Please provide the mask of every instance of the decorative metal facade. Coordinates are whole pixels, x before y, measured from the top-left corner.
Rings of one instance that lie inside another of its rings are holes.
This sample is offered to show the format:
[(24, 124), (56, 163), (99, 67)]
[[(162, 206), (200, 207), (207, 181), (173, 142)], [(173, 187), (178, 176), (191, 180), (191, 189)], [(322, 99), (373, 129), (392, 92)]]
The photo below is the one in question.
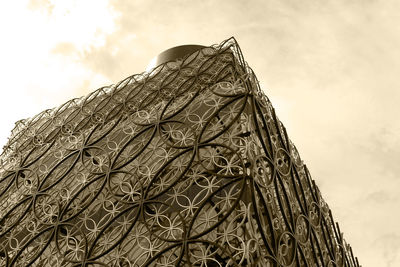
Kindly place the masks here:
[(0, 266), (246, 266), (359, 266), (324, 200), (278, 118), (270, 102), (261, 90), (254, 74), (244, 61), (237, 42), (232, 38), (218, 45), (202, 49), (181, 60), (164, 63), (151, 71), (129, 77), (115, 85), (101, 88), (86, 97), (72, 100), (57, 108), (45, 111), (30, 119), (18, 122), (1, 156), (0, 191)]

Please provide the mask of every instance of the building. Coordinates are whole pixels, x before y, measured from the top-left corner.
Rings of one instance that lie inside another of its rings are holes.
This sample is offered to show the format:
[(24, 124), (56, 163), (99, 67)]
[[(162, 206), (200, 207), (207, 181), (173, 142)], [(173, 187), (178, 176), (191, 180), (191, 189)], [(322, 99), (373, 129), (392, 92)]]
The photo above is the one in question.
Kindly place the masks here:
[(0, 266), (270, 266), (359, 266), (324, 200), (269, 101), (259, 87), (256, 77), (244, 60), (238, 44), (232, 37), (216, 46), (195, 49), (183, 58), (166, 62), (147, 72), (129, 77), (115, 85), (101, 88), (85, 97), (71, 100), (60, 107), (45, 111), (28, 120), (18, 122), (2, 155), (2, 168), (0, 182)]

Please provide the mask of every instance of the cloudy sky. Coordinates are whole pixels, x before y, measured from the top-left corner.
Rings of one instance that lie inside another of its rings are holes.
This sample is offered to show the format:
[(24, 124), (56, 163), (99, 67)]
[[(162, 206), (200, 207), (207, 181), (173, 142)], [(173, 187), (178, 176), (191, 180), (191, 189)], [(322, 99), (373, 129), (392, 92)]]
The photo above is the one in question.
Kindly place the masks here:
[(129, 75), (142, 72), (151, 58), (169, 47), (184, 44), (214, 44), (232, 36), (238, 40), (246, 59), (257, 75), (263, 88), (275, 107), (280, 118), (315, 179), (348, 241), (364, 266), (400, 266), (400, 215), (396, 211), (400, 206), (400, 71), (400, 2), (395, 0), (258, 0), (151, 1), (105, 0), (21, 0), (17, 1), (3, 1), (0, 5), (0, 27), (1, 31), (0, 54), (1, 91), (0, 104), (0, 146), (4, 145), (15, 121), (32, 116), (45, 109), (54, 107), (72, 98), (84, 95), (101, 86), (117, 82)]

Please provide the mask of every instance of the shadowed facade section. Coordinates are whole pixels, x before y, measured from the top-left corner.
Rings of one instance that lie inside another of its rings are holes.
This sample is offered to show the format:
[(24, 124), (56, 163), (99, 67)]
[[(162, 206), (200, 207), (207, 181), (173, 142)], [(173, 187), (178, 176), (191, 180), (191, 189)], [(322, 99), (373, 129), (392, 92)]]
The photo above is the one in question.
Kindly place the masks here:
[(260, 89), (255, 75), (245, 62), (236, 41), (232, 38), (215, 46), (202, 48), (179, 60), (166, 62), (148, 72), (131, 76), (115, 85), (101, 88), (86, 97), (72, 100), (58, 108), (42, 112), (32, 119), (18, 122), (1, 157), (2, 161), (0, 181), (0, 266), (151, 266), (359, 266), (332, 215), (268, 99)]

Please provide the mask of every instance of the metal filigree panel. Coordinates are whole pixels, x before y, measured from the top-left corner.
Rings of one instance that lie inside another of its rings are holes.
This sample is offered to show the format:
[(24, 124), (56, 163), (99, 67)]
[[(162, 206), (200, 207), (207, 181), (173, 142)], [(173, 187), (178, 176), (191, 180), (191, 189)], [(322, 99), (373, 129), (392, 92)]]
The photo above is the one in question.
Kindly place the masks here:
[(320, 193), (269, 101), (260, 89), (254, 74), (244, 61), (238, 45), (233, 38), (219, 45), (202, 49), (184, 59), (163, 64), (149, 72), (132, 76), (113, 86), (101, 88), (86, 97), (72, 100), (57, 108), (45, 111), (31, 119), (18, 122), (1, 157), (2, 163), (0, 183), (0, 266), (272, 266), (360, 266), (352, 254)]

